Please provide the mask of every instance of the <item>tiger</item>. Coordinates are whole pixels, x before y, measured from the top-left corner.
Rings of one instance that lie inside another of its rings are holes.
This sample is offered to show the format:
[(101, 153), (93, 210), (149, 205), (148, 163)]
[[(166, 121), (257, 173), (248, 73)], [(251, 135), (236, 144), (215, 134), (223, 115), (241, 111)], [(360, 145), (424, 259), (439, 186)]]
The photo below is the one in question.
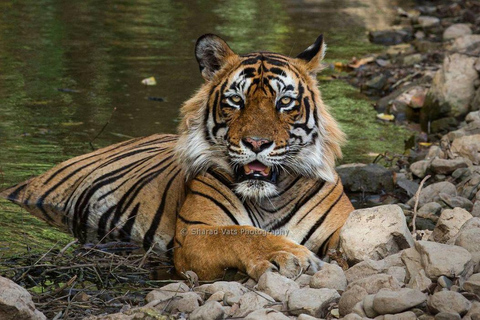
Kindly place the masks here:
[(3, 191), (1, 195), (51, 224), (70, 232), (83, 243), (91, 239), (129, 241), (141, 244), (145, 250), (160, 252), (173, 251), (173, 261), (177, 274), (192, 270), (203, 280), (221, 279), (228, 268), (235, 268), (256, 280), (267, 271), (277, 272), (291, 279), (304, 272), (313, 273), (321, 269), (326, 250), (338, 247), (340, 230), (353, 208), (335, 171), (335, 161), (342, 156), (341, 147), (346, 137), (322, 100), (316, 77), (322, 67), (326, 48), (322, 34), (306, 49), (295, 57), (264, 51), (237, 55), (220, 36), (205, 34), (198, 39), (195, 46), (195, 54), (204, 82), (198, 91), (181, 106), (178, 134), (158, 134), (121, 142), (63, 162), (43, 174)]

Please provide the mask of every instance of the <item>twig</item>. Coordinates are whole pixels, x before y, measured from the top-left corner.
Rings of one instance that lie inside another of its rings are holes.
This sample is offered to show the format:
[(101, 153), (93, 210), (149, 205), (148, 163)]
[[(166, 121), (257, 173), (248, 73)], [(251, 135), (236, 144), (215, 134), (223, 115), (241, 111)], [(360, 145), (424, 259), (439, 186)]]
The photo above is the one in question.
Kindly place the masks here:
[(93, 142), (101, 135), (106, 128), (110, 122), (113, 116), (113, 115), (117, 108), (115, 107), (112, 111), (112, 112), (108, 120), (102, 128), (98, 133), (89, 143), (89, 144), (93, 151), (95, 151), (95, 147), (93, 146)]
[(425, 182), (427, 180), (432, 176), (428, 175), (426, 176), (425, 176), (421, 182), (417, 191), (415, 195), (415, 199), (414, 212), (412, 222), (413, 226), (412, 227), (412, 233), (415, 237), (416, 231), (416, 224), (417, 210), (419, 199), (420, 193)]

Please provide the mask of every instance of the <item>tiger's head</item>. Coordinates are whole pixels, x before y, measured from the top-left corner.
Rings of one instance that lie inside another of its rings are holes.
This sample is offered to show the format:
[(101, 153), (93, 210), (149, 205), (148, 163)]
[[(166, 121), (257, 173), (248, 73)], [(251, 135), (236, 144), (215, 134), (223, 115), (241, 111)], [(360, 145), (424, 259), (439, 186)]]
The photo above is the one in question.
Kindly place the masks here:
[(321, 34), (311, 46), (294, 58), (270, 52), (256, 52), (238, 56), (219, 36), (208, 34), (197, 39), (195, 53), (205, 83), (195, 95), (182, 106), (183, 118), (179, 128), (180, 136), (176, 150), (187, 177), (191, 178), (211, 167), (222, 168), (234, 178), (236, 194), (244, 198), (260, 199), (274, 195), (279, 192), (277, 184), (280, 179), (301, 176), (328, 181), (334, 180), (334, 161), (341, 156), (340, 144), (344, 141), (344, 135), (324, 104), (317, 86), (316, 73), (322, 69), (321, 64), (326, 48)]

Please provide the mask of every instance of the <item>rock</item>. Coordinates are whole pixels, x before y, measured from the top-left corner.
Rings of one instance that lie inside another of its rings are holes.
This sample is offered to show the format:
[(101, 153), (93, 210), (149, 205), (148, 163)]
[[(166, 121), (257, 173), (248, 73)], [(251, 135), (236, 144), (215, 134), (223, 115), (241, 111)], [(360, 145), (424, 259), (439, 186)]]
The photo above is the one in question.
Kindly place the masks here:
[(389, 275), (383, 274), (373, 275), (368, 277), (357, 280), (351, 283), (347, 287), (347, 291), (355, 286), (359, 286), (365, 289), (368, 294), (375, 294), (381, 289), (385, 288), (389, 289), (394, 290), (400, 289), (401, 285), (395, 278)]
[(396, 182), (398, 187), (399, 187), (406, 191), (408, 196), (414, 196), (417, 191), (419, 187), (419, 184), (406, 178), (400, 177), (399, 178), (397, 174), (397, 180)]
[(0, 319), (5, 320), (44, 320), (46, 319), (45, 315), (36, 309), (29, 292), (9, 279), (0, 276)]
[(457, 208), (453, 209), (449, 209), (443, 210), (438, 221), (436, 226), (432, 233), (430, 238), (434, 241), (442, 243), (446, 243), (456, 235), (465, 222), (472, 218), (471, 214), (465, 210), (461, 208)]
[(336, 169), (341, 179), (345, 189), (355, 192), (361, 191), (362, 192), (377, 193), (383, 191), (393, 191), (394, 185), (392, 172), (388, 170), (384, 167), (376, 164), (362, 165), (364, 164), (349, 164), (337, 167)]
[(202, 302), (202, 300), (198, 294), (194, 292), (185, 292), (181, 293), (177, 293), (169, 299), (163, 300), (155, 305), (156, 310), (164, 310), (167, 312), (172, 313), (179, 312), (190, 313), (199, 307)]
[(478, 78), (478, 74), (473, 67), (475, 58), (460, 54), (455, 53), (445, 57), (442, 66), (437, 72), (435, 76), (431, 87), (427, 95), (424, 107), (421, 110), (421, 117), (424, 124), (428, 121), (432, 121), (447, 116), (457, 117), (468, 114), (469, 109), (469, 105), (475, 93), (474, 82)]
[(480, 320), (480, 302), (476, 301), (471, 301), (471, 307), (467, 313), (464, 317), (464, 320)]
[(288, 307), (291, 311), (289, 312), (294, 315), (298, 315), (304, 313), (316, 317), (324, 317), (326, 314), (326, 310), (331, 303), (336, 302), (340, 299), (340, 296), (335, 289), (320, 289), (304, 288), (292, 292), (289, 296), (288, 301)]
[(222, 291), (217, 291), (208, 298), (207, 301), (216, 301), (220, 302), (224, 301), (225, 293)]
[(379, 315), (378, 312), (375, 311), (374, 308), (373, 304), (375, 296), (374, 294), (371, 294), (364, 297), (363, 302), (363, 309), (365, 313), (365, 315), (369, 318), (373, 318)]
[(445, 117), (431, 122), (430, 131), (433, 133), (440, 133), (444, 134), (454, 130), (458, 127), (458, 121), (453, 117)]
[(338, 265), (330, 264), (324, 264), (320, 271), (316, 272), (312, 278), (311, 277), (310, 286), (312, 288), (323, 288), (334, 289), (341, 292), (345, 291), (347, 284), (347, 280), (345, 275), (342, 269)]
[(347, 315), (342, 319), (345, 320), (362, 320), (363, 318), (363, 317), (358, 315), (354, 313), (351, 313)]
[(362, 261), (367, 258), (379, 260), (387, 256), (398, 252), (403, 249), (413, 246), (413, 239), (408, 229), (402, 209), (398, 206), (394, 205), (387, 205), (372, 208), (356, 210), (352, 212), (341, 230), (340, 237), (340, 246), (349, 261), (354, 262)]
[[(472, 111), (479, 110), (480, 108), (480, 88), (478, 88), (475, 93), (474, 96), (474, 97), (471, 102), (471, 109)], [(477, 64), (475, 64), (479, 66), (480, 69), (480, 62), (478, 62), (480, 59), (478, 61), (477, 59)], [(478, 72), (480, 72), (479, 70)]]
[(421, 16), (417, 18), (417, 22), (420, 26), (424, 28), (428, 28), (432, 27), (437, 26), (440, 24), (440, 19), (436, 17), (428, 16)]
[(445, 154), (439, 146), (434, 145), (432, 146), (431, 146), (425, 158), (426, 159), (430, 160), (431, 159), (438, 158), (442, 159), (445, 158)]
[(394, 45), (399, 44), (404, 42), (408, 42), (413, 39), (412, 33), (406, 30), (385, 30), (381, 31), (373, 31), (369, 32), (369, 38), (370, 42), (377, 44), (386, 45)]
[(406, 311), (408, 312), (405, 312), (397, 314), (386, 314), (383, 319), (384, 320), (415, 320), (417, 319), (416, 314), (410, 311)]
[(221, 291), (226, 295), (228, 295), (232, 299), (237, 300), (245, 293), (249, 291), (249, 290), (239, 283), (234, 281), (228, 282), (230, 281), (218, 281), (211, 284), (206, 284), (195, 288), (194, 291), (204, 293), (208, 297), (216, 292)]
[(459, 23), (458, 24), (454, 24), (449, 27), (444, 31), (443, 35), (443, 39), (445, 40), (449, 40), (458, 38), (463, 36), (472, 34), (472, 30), (471, 29), (467, 24)]
[(403, 58), (403, 64), (406, 66), (411, 66), (422, 62), (423, 58), (422, 54), (418, 53), (416, 53), (414, 54), (408, 55), (404, 57)]
[(434, 319), (437, 320), (460, 320), (461, 318), (461, 316), (457, 313), (453, 313), (441, 312), (436, 314)]
[(224, 319), (225, 312), (222, 306), (219, 302), (215, 301), (207, 301), (204, 305), (196, 309), (189, 315), (189, 319), (192, 320), (219, 320)]
[[(310, 316), (311, 315), (303, 314), (302, 314), (297, 317), (297, 320), (319, 320), (319, 318)], [(291, 319), (290, 317), (289, 319)]]
[(366, 289), (361, 286), (357, 285), (353, 285), (348, 287), (348, 288), (342, 295), (339, 301), (339, 309), (340, 315), (344, 316), (351, 313), (353, 309), (356, 304), (363, 300), (364, 297), (368, 295)]
[(383, 88), (387, 83), (388, 78), (385, 74), (382, 74), (375, 76), (371, 79), (364, 83), (367, 88), (373, 89), (379, 91), (383, 90)]
[(437, 217), (441, 214), (442, 206), (436, 202), (431, 202), (424, 204), (417, 212), (417, 216), (423, 218), (432, 219), (432, 217)]
[(406, 275), (406, 271), (404, 267), (400, 267), (392, 266), (394, 267), (390, 267), (387, 271), (387, 274), (392, 276), (400, 283), (405, 283)]
[(301, 274), (295, 281), (299, 286), (301, 288), (308, 286), (309, 286), (312, 276), (310, 275), (305, 274)]
[(447, 194), (440, 193), (439, 195), (440, 199), (447, 207), (454, 208), (459, 208), (464, 209), (468, 211), (471, 211), (473, 207), (473, 203), (469, 200), (463, 197), (459, 196), (451, 196)]
[(348, 283), (350, 283), (359, 279), (363, 278), (380, 273), (384, 272), (386, 270), (385, 261), (383, 260), (372, 260), (367, 258), (363, 261), (354, 265), (345, 271), (345, 275)]
[(452, 45), (451, 50), (454, 51), (464, 53), (475, 54), (474, 50), (475, 51), (479, 48), (480, 44), (480, 35), (474, 34), (470, 35), (466, 35), (461, 37), (456, 38), (453, 44)]
[(457, 154), (468, 159), (474, 163), (474, 164), (478, 164), (480, 161), (479, 153), (480, 149), (480, 134), (476, 134), (474, 135), (464, 136), (454, 139), (451, 145), (451, 149), (452, 153)]
[(450, 279), (444, 276), (440, 276), (437, 280), (437, 283), (443, 288), (450, 289), (452, 287), (453, 283)]
[(419, 290), (410, 289), (406, 288), (403, 288), (397, 291), (393, 291), (386, 289), (381, 289), (375, 296), (373, 301), (373, 305), (374, 309), (377, 313), (382, 315), (387, 314), (393, 314), (402, 312), (410, 309), (423, 303), (427, 300), (427, 296)]
[[(454, 196), (456, 195), (456, 187), (452, 183), (444, 181), (445, 182), (441, 182), (435, 183), (423, 188), (420, 193), (418, 204), (419, 207), (421, 207), (427, 203), (432, 202), (438, 202), (440, 193), (445, 193)], [(415, 199), (413, 198), (408, 201), (409, 205), (413, 207), (415, 203)]]
[(464, 290), (468, 291), (477, 295), (480, 295), (480, 273), (476, 273), (469, 277), (467, 281), (464, 282), (463, 286)]
[(468, 123), (476, 121), (480, 121), (480, 111), (475, 111), (468, 113), (465, 119), (466, 122)]
[(417, 250), (414, 248), (408, 248), (410, 249), (403, 250), (401, 254), (401, 258), (406, 268), (407, 274), (406, 280), (409, 281), (414, 275), (418, 274), (421, 269), (422, 271), (421, 257)]
[(251, 291), (246, 293), (240, 298), (238, 303), (239, 307), (234, 313), (234, 317), (244, 317), (252, 312), (256, 310), (263, 309), (268, 305), (275, 303), (274, 299), (265, 293), (259, 292), (253, 292)]
[(422, 160), (415, 162), (410, 165), (410, 169), (413, 174), (418, 177), (421, 178), (425, 177), (426, 173), (430, 166), (431, 161), (427, 160)]
[(414, 244), (416, 249), (420, 254), (421, 258), (421, 262), (427, 276), (431, 279), (436, 279), (440, 276), (444, 275), (448, 277), (455, 277), (463, 274), (468, 271), (467, 269), (472, 258), (471, 254), (466, 249), (456, 246), (452, 246), (433, 242), (423, 241), (418, 241)]
[(441, 159), (434, 159), (431, 163), (431, 168), (435, 173), (440, 174), (450, 174), (457, 169), (461, 168), (465, 168), (469, 166), (468, 165), (466, 161), (462, 158), (459, 158), (451, 160)]
[(270, 309), (263, 309), (257, 310), (251, 313), (244, 318), (246, 320), (289, 320), (290, 318), (283, 314), (283, 313), (273, 309), (268, 308)]
[(464, 248), (471, 253), (479, 253), (480, 251), (480, 229), (476, 228), (468, 229), (463, 229), (463, 226), (458, 233), (455, 240), (455, 245), (459, 246)]
[(175, 283), (171, 283), (162, 287), (161, 288), (150, 291), (145, 298), (148, 304), (149, 303), (155, 300), (163, 301), (166, 300), (171, 299), (171, 298), (179, 293), (183, 293), (191, 291), (190, 290), (190, 289), (185, 283), (181, 282), (177, 282)]
[(283, 276), (278, 273), (270, 272), (266, 272), (260, 277), (258, 282), (257, 289), (266, 293), (277, 301), (285, 301), (287, 298), (289, 293), (299, 289), (300, 287), (296, 282)]
[(450, 313), (457, 313), (462, 316), (467, 313), (471, 306), (471, 303), (464, 297), (460, 294), (456, 292), (448, 291), (439, 291), (430, 296), (428, 300), (428, 307), (435, 313), (443, 312)]
[(425, 272), (422, 268), (418, 273), (413, 275), (407, 285), (407, 288), (419, 290), (423, 292), (427, 291), (430, 287), (432, 285), (432, 281), (426, 276)]

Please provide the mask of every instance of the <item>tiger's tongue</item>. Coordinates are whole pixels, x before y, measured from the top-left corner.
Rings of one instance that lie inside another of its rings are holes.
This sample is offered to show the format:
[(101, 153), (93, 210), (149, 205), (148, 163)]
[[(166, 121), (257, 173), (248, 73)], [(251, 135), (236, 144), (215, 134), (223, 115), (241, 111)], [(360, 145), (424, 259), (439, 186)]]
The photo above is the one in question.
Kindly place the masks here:
[(247, 164), (250, 170), (254, 171), (258, 171), (262, 172), (266, 170), (267, 168), (268, 167), (258, 161), (254, 161), (254, 162)]

